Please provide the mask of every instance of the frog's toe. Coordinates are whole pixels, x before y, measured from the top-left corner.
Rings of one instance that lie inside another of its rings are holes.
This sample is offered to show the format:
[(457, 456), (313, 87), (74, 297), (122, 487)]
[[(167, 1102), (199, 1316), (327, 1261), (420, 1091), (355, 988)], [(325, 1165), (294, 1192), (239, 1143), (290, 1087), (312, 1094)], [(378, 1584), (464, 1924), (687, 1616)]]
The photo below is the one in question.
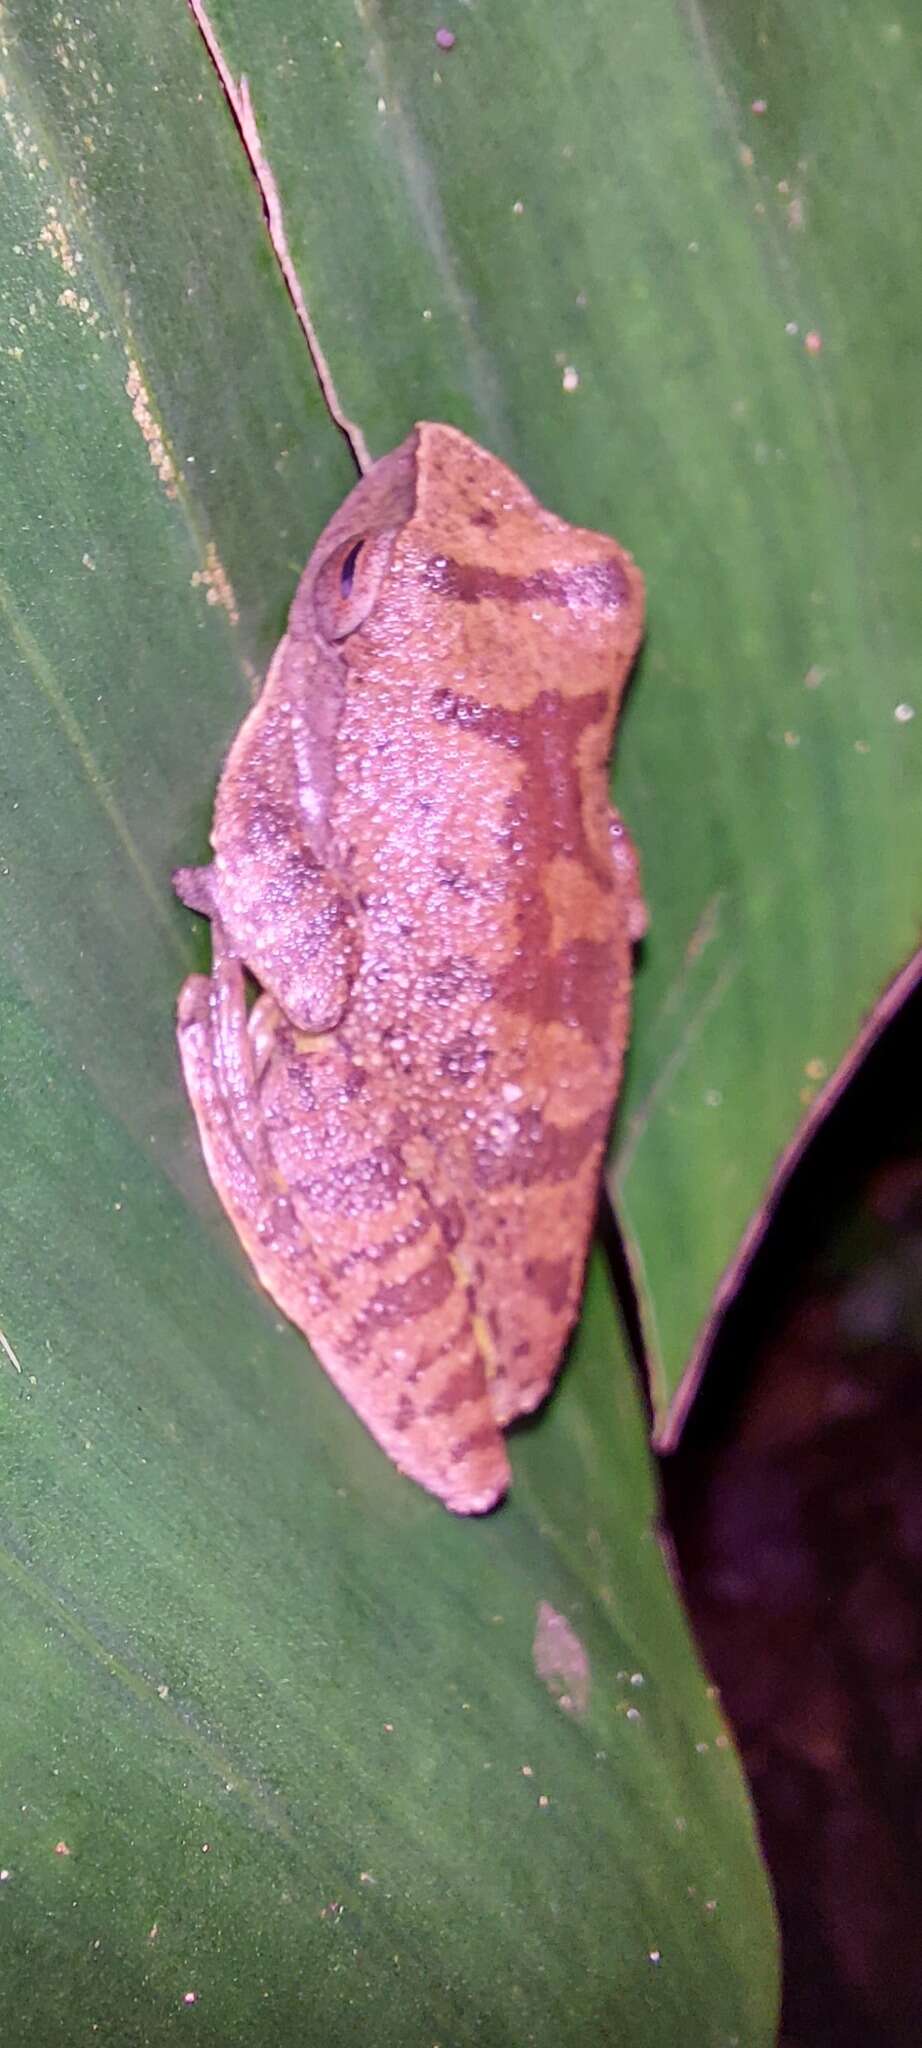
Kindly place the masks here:
[(203, 975), (192, 975), (187, 978), (180, 991), (177, 1007), (177, 1028), (181, 1034), (197, 1027), (209, 1028), (210, 978)]
[(211, 916), (213, 908), (212, 881), (212, 870), (210, 866), (199, 868), (179, 868), (173, 872), (171, 879), (174, 892), (187, 907), (204, 915)]

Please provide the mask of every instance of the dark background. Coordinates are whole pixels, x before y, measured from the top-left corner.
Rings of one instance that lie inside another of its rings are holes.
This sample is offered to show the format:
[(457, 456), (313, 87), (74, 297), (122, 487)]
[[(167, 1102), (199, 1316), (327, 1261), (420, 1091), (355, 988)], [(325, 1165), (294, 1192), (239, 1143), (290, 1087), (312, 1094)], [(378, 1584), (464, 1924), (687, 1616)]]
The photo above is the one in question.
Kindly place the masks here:
[(922, 1793), (918, 1763), (922, 1720), (922, 1098), (918, 1072), (922, 990), (887, 1029), (797, 1171), (722, 1333), (679, 1451), (661, 1463), (665, 1514), (694, 1627), (737, 1736), (751, 1784), (781, 1920), (785, 1969), (784, 2048), (885, 2048), (922, 2041)]

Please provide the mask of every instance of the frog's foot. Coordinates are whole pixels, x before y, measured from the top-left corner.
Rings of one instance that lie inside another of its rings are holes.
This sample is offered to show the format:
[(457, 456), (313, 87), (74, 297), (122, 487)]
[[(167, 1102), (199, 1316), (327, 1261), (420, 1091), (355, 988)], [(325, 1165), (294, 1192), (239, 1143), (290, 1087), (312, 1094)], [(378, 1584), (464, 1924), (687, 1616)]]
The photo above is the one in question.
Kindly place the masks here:
[(239, 1235), (254, 1233), (260, 1239), (290, 1237), (294, 1224), (290, 1201), (275, 1169), (262, 1124), (251, 1038), (247, 1023), (242, 970), (238, 961), (222, 959), (213, 978), (192, 975), (183, 986), (179, 998), (177, 1035), (185, 1082), (195, 1115), (209, 1175)]
[(247, 1025), (253, 1062), (255, 1083), (258, 1087), (270, 1061), (283, 1015), (274, 997), (263, 992), (256, 1000), (249, 1013)]

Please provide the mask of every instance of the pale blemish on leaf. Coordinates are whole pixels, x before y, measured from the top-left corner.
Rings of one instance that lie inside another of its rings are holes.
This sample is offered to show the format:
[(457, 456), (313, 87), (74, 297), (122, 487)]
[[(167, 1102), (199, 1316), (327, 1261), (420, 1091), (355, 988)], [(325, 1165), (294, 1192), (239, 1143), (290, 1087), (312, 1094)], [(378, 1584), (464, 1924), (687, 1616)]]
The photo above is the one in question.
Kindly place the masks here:
[(240, 621), (234, 591), (229, 577), (218, 555), (214, 542), (209, 540), (206, 547), (205, 567), (194, 572), (191, 579), (193, 587), (204, 588), (208, 605), (223, 605), (234, 626)]
[(173, 460), (164, 442), (161, 428), (155, 419), (139, 366), (133, 359), (129, 358), (129, 368), (124, 387), (131, 403), (133, 416), (147, 445), (150, 460), (169, 498), (176, 498), (178, 480)]
[(46, 249), (70, 277), (75, 277), (82, 259), (79, 253), (74, 251), (67, 230), (53, 207), (48, 207), (49, 216), (38, 235), (38, 245)]
[(544, 1600), (538, 1604), (532, 1652), (535, 1672), (562, 1710), (582, 1719), (588, 1708), (590, 1685), (590, 1662), (585, 1648), (565, 1617)]
[(98, 311), (92, 307), (89, 298), (84, 294), (79, 294), (69, 285), (58, 295), (57, 304), (63, 308), (75, 312), (88, 328), (93, 328), (98, 325), (99, 317)]

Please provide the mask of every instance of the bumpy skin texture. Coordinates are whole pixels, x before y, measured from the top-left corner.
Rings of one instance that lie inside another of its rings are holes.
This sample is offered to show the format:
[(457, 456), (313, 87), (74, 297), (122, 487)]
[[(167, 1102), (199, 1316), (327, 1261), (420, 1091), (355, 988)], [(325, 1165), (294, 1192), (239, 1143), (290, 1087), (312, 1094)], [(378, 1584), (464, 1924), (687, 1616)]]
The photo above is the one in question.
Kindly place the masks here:
[[(461, 1513), (489, 1509), (509, 1484), (502, 1427), (545, 1396), (577, 1308), (601, 1160), (628, 1033), (631, 949), (645, 922), (631, 841), (607, 802), (607, 760), (618, 701), (642, 632), (641, 574), (614, 541), (552, 517), (506, 467), (453, 428), (424, 423), (360, 482), (317, 542), (259, 700), (234, 741), (217, 794), (211, 867), (176, 874), (177, 893), (212, 918), (214, 974), (187, 980), (179, 1001), (179, 1045), (210, 1176), (265, 1288), (305, 1334), (330, 1376), (397, 1466)], [(264, 990), (247, 1018), (243, 965)]]

